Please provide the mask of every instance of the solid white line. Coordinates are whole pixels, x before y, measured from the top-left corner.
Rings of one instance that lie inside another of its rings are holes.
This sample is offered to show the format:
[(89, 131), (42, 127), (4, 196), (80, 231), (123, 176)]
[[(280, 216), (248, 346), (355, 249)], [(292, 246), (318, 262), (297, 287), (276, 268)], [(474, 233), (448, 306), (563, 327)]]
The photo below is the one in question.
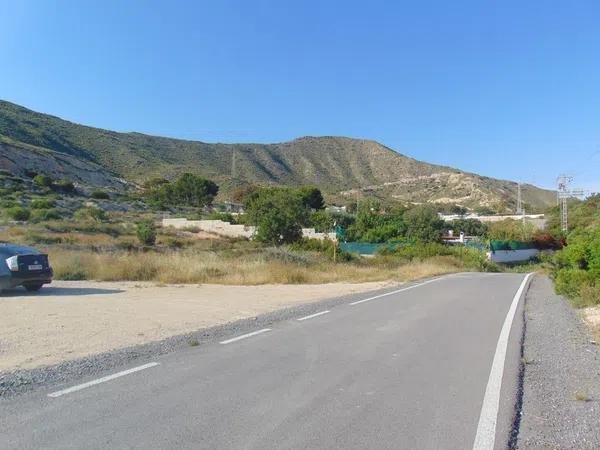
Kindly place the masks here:
[(48, 396), (54, 398), (90, 387), (108, 381), (127, 375), (146, 369), (159, 365), (160, 364), (156, 362), (146, 364), (123, 371), (107, 376), (93, 380), (89, 382), (78, 385), (62, 390), (58, 391), (48, 394)]
[(223, 341), (220, 342), (220, 344), (228, 344), (234, 342), (254, 336), (263, 333), (267, 332), (272, 330), (270, 328), (267, 328), (259, 330), (246, 334), (242, 335)]
[(418, 287), (428, 284), (432, 282), (440, 280), (442, 278), (438, 278), (430, 280), (421, 283), (406, 287), (401, 289), (386, 293), (375, 296), (350, 303), (350, 305), (357, 305), (362, 303), (367, 302), (383, 297), (395, 294), (412, 289)]
[(298, 321), (302, 321), (316, 317), (326, 314), (330, 312), (329, 310), (325, 310), (327, 311), (323, 311), (297, 319)]
[(513, 299), (500, 333), (484, 397), (473, 448), (475, 450), (493, 450), (495, 442), (496, 428), (502, 381), (509, 336), (518, 304), (527, 283), (529, 279), (533, 274), (529, 272), (523, 280)]

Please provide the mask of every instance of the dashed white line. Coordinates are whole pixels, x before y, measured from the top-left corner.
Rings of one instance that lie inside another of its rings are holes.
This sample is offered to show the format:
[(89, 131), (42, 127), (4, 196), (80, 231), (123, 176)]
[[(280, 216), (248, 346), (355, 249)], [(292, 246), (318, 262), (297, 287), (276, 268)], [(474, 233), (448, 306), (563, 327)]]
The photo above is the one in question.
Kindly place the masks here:
[(502, 381), (509, 336), (518, 304), (522, 294), (529, 279), (533, 274), (529, 273), (523, 280), (514, 297), (502, 327), (498, 341), (484, 397), (473, 448), (475, 450), (493, 450), (495, 442), (497, 420)]
[(100, 378), (78, 385), (62, 390), (58, 391), (48, 394), (48, 396), (54, 398), (59, 397), (63, 395), (71, 393), (96, 385), (102, 383), (146, 369), (159, 365), (160, 364), (156, 362), (149, 363), (107, 376)]
[(417, 284), (413, 285), (400, 289), (386, 293), (371, 297), (350, 303), (348, 305), (357, 305), (362, 303), (367, 302), (383, 297), (396, 294), (402, 292), (418, 287), (437, 281), (442, 278), (437, 278), (430, 280)]
[(269, 328), (264, 328), (266, 329), (262, 329), (246, 334), (242, 335), (223, 341), (220, 342), (220, 344), (227, 344), (235, 342), (244, 339), (260, 334), (267, 332), (272, 330)]
[(302, 321), (317, 317), (328, 313), (331, 311), (327, 310), (325, 311), (323, 311), (297, 319), (298, 321)]

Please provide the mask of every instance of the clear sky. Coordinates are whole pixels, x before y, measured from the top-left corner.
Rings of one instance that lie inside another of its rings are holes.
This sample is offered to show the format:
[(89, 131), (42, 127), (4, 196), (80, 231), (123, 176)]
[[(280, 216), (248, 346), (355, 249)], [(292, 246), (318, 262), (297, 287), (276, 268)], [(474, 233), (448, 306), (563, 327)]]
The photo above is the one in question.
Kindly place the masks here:
[(76, 122), (123, 131), (133, 131), (213, 142), (281, 142), (305, 135), (338, 135), (374, 139), (402, 153), (430, 162), (441, 163), (487, 175), (552, 187), (559, 172), (572, 173), (579, 187), (600, 191), (600, 4), (599, 0), (546, 1), (426, 1), (256, 1), (250, 0), (228, 1), (103, 1), (0, 0), (0, 98)]

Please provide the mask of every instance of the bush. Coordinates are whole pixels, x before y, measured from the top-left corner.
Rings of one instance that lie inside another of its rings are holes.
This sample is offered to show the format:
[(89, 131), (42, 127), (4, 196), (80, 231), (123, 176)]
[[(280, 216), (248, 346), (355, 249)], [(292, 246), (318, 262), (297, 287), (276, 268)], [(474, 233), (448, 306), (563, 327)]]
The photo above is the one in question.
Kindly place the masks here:
[(32, 212), (31, 217), (32, 222), (39, 222), (53, 220), (58, 220), (62, 219), (62, 215), (58, 211), (54, 209), (37, 209)]
[(110, 199), (110, 198), (109, 194), (103, 191), (93, 191), (90, 196), (91, 198), (101, 200), (106, 200)]
[(228, 213), (216, 212), (218, 213), (213, 213), (208, 215), (207, 218), (209, 220), (220, 220), (224, 222), (228, 222), (231, 224), (237, 224), (236, 219), (232, 214)]
[(488, 223), (487, 238), (494, 240), (506, 240), (530, 242), (538, 231), (536, 226), (528, 222), (525, 222), (509, 219), (503, 221)]
[(52, 188), (54, 183), (54, 180), (50, 177), (46, 175), (40, 174), (41, 175), (37, 175), (33, 178), (33, 182), (37, 187), (44, 188)]
[(36, 199), (31, 202), (30, 207), (32, 209), (49, 209), (54, 207), (56, 203), (52, 200), (48, 199)]
[(0, 208), (9, 209), (7, 208), (12, 208), (17, 206), (17, 203), (13, 200), (0, 200)]
[(146, 220), (138, 223), (136, 230), (136, 234), (141, 244), (145, 246), (154, 246), (156, 242), (157, 233), (156, 228), (153, 222), (149, 220)]
[(74, 217), (79, 220), (91, 219), (98, 222), (103, 222), (108, 220), (108, 217), (105, 211), (99, 208), (93, 207), (88, 207), (86, 208), (81, 208), (75, 212)]
[(568, 297), (575, 298), (579, 297), (582, 286), (589, 285), (590, 279), (589, 275), (585, 270), (577, 269), (562, 269), (558, 271), (555, 280), (555, 289), (557, 293)]
[(14, 207), (6, 210), (7, 216), (16, 221), (28, 221), (31, 215), (31, 213), (29, 209), (21, 207)]
[(54, 190), (65, 193), (70, 194), (74, 193), (76, 189), (75, 188), (74, 183), (68, 178), (63, 178), (55, 183), (53, 187)]

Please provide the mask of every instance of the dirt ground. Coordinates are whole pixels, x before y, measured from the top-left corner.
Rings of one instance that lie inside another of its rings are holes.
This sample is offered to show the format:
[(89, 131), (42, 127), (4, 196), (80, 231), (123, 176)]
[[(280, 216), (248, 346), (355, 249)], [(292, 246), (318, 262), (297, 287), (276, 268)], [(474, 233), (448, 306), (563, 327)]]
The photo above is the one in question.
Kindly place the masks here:
[(588, 307), (583, 310), (583, 315), (586, 321), (590, 325), (592, 332), (600, 346), (600, 306), (596, 306), (594, 307)]
[(21, 289), (2, 292), (0, 298), (0, 371), (38, 367), (110, 350), (158, 340), (208, 327), (254, 316), (286, 307), (338, 296), (381, 288), (390, 283), (377, 282), (356, 284), (342, 283), (315, 285), (271, 285), (249, 286), (199, 285), (157, 285), (153, 283), (119, 282), (57, 281), (33, 295)]

